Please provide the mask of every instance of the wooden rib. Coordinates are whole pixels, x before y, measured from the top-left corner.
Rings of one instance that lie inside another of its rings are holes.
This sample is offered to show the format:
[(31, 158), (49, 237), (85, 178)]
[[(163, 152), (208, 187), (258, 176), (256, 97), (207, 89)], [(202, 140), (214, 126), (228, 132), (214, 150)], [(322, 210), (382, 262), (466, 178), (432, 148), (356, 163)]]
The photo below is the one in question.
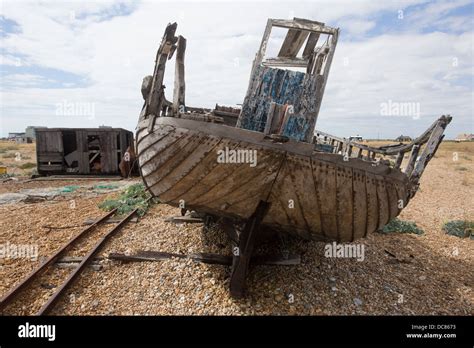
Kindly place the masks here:
[(338, 235), (338, 241), (349, 241), (352, 239), (353, 219), (353, 209), (352, 176), (352, 168), (337, 167), (337, 174), (336, 179), (337, 211)]
[(395, 188), (397, 192), (397, 198), (398, 196), (397, 204), (397, 208), (400, 200), (402, 201), (402, 208), (398, 208), (399, 209), (398, 213), (400, 213), (403, 208), (408, 204), (408, 196), (406, 188), (406, 186), (399, 183), (395, 183)]
[(386, 180), (386, 182), (388, 197), (390, 216), (389, 221), (396, 217), (397, 216), (399, 212), (398, 205), (398, 195), (394, 185), (391, 180)]
[(337, 216), (336, 183), (336, 166), (332, 164), (319, 161), (312, 157), (312, 166), (314, 179), (321, 202), (321, 219), (322, 229), (324, 234), (328, 240), (337, 240), (338, 235)]
[(319, 222), (318, 226), (321, 234), (323, 237), (323, 239), (326, 239), (325, 231), (324, 230), (322, 220), (321, 205), (321, 201), (320, 194), (318, 188), (318, 184), (315, 178), (314, 174), (315, 170), (314, 165), (314, 161), (310, 159), (311, 171), (310, 181), (311, 179), (313, 184), (315, 195), (315, 199), (317, 210), (315, 209), (316, 213), (319, 218)]
[(367, 209), (367, 228), (364, 237), (369, 233), (371, 233), (377, 230), (379, 223), (379, 207), (377, 191), (377, 181), (375, 175), (366, 172), (366, 177)]
[(364, 237), (367, 230), (368, 200), (366, 189), (366, 176), (364, 171), (354, 169), (353, 172), (353, 223), (354, 223), (352, 240)]
[(377, 195), (379, 207), (379, 213), (378, 230), (382, 229), (389, 221), (390, 211), (389, 213), (388, 196), (387, 191), (385, 183), (383, 176), (376, 175), (377, 189)]

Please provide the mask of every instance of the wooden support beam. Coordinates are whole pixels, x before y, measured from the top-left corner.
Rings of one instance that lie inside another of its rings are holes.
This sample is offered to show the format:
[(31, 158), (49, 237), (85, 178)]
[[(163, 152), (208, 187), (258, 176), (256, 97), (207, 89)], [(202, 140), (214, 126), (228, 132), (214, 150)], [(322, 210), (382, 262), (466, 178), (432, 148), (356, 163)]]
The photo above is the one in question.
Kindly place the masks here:
[(353, 146), (349, 144), (348, 148), (347, 149), (347, 156), (350, 157), (351, 157), (353, 148)]
[[(212, 253), (202, 253), (184, 254), (164, 252), (154, 251), (139, 251), (133, 255), (128, 255), (121, 253), (110, 253), (108, 257), (110, 259), (125, 262), (130, 262), (161, 261), (173, 258), (184, 259), (190, 259), (196, 262), (211, 264), (216, 264), (228, 266), (232, 265), (233, 256), (230, 256)], [(286, 256), (280, 255), (261, 255), (252, 257), (251, 264), (260, 265), (297, 265), (301, 263), (301, 256), (298, 254), (290, 254)], [(81, 262), (83, 258), (78, 258), (80, 260), (71, 262)]]
[(175, 76), (173, 98), (173, 115), (177, 116), (179, 112), (184, 112), (185, 98), (185, 72), (184, 59), (186, 47), (186, 39), (179, 35), (177, 43), (177, 48), (175, 68)]
[(431, 134), (421, 155), (419, 159), (415, 164), (414, 170), (411, 172), (406, 174), (410, 176), (410, 180), (415, 183), (417, 183), (423, 172), (427, 164), (435, 154), (438, 148), (444, 137), (444, 131), (447, 125), (452, 118), (448, 116), (448, 118), (443, 118), (439, 120), (437, 125)]
[(405, 153), (403, 152), (401, 152), (397, 155), (395, 165), (395, 168), (400, 168), (401, 165), (403, 161)]
[(308, 59), (312, 54), (313, 53), (320, 36), (320, 34), (315, 32), (311, 32), (309, 36), (305, 47), (303, 52), (302, 56), (304, 59)]
[(418, 155), (420, 149), (420, 145), (414, 145), (412, 148), (412, 149), (409, 160), (406, 167), (405, 168), (404, 173), (408, 176), (410, 176), (414, 168)]
[(165, 222), (180, 223), (202, 223), (205, 221), (201, 218), (196, 218), (188, 216), (174, 216), (176, 217), (171, 217), (167, 218), (164, 220)]
[(242, 297), (244, 293), (246, 279), (250, 262), (253, 252), (254, 244), (257, 233), (262, 220), (270, 207), (270, 203), (262, 201), (260, 201), (255, 211), (246, 223), (244, 229), (239, 235), (238, 246), (233, 253), (234, 254), (230, 279), (230, 292), (232, 297)]
[(309, 61), (307, 59), (299, 58), (268, 58), (262, 62), (262, 65), (270, 67), (299, 67), (303, 68), (307, 67)]
[(289, 29), (277, 57), (291, 58), (295, 58), (305, 41), (309, 34), (309, 32), (295, 29)]
[(160, 116), (164, 99), (164, 88), (163, 84), (166, 62), (171, 51), (172, 46), (176, 43), (178, 39), (175, 35), (177, 24), (174, 23), (167, 26), (160, 46), (157, 52), (156, 61), (153, 77), (151, 89), (146, 102), (146, 107), (145, 114), (150, 116), (148, 127), (149, 132), (154, 128), (155, 119)]
[(279, 27), (293, 29), (297, 29), (328, 34), (334, 34), (338, 30), (324, 25), (317, 24), (317, 22), (306, 20), (293, 20), (275, 19), (271, 19), (271, 24), (276, 27)]

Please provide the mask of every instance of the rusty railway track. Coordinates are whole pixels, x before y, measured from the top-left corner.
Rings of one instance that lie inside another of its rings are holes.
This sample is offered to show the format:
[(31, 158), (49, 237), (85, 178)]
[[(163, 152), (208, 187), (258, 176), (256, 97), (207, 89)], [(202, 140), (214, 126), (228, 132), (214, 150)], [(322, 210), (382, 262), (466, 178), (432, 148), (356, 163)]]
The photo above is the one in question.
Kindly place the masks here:
[[(84, 239), (88, 233), (106, 221), (115, 214), (117, 209), (114, 209), (96, 221), (91, 225), (85, 228), (70, 240), (44, 262), (36, 268), (29, 274), (18, 284), (0, 299), (0, 312), (3, 312), (6, 307), (17, 299), (18, 296), (38, 277), (43, 274), (46, 269), (51, 266), (62, 256), (76, 244)], [(45, 315), (49, 313), (65, 291), (74, 281), (110, 237), (117, 233), (137, 212), (137, 208), (122, 219), (101, 238), (99, 240), (67, 278), (55, 291), (47, 301), (36, 314), (38, 316)]]

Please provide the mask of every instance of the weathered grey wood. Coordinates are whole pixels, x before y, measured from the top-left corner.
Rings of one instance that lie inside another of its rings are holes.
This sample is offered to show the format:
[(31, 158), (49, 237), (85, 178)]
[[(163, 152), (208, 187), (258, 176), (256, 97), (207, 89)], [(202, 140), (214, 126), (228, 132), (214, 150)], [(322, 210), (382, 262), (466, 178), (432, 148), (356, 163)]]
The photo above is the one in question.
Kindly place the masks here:
[(404, 173), (408, 176), (410, 176), (413, 170), (418, 157), (418, 154), (420, 149), (420, 145), (414, 145), (412, 148), (408, 162), (404, 170)]
[(298, 53), (309, 34), (309, 32), (300, 30), (290, 29), (288, 31), (280, 50), (278, 54), (278, 57), (292, 58), (296, 57)]
[(196, 218), (188, 216), (173, 216), (175, 217), (170, 217), (165, 219), (164, 221), (166, 222), (179, 223), (203, 223), (203, 219), (201, 218)]
[(440, 120), (435, 128), (431, 134), (421, 155), (418, 161), (416, 162), (414, 170), (410, 173), (406, 172), (406, 174), (410, 176), (410, 180), (414, 183), (417, 184), (427, 164), (435, 154), (437, 150), (439, 145), (444, 137), (443, 133), (447, 125), (446, 120)]
[(377, 188), (377, 195), (378, 199), (379, 209), (378, 230), (382, 229), (390, 220), (390, 204), (388, 200), (389, 199), (388, 195), (385, 181), (383, 176), (376, 176)]
[(233, 251), (233, 255), (232, 268), (230, 278), (230, 295), (238, 298), (243, 296), (245, 289), (246, 279), (251, 258), (252, 258), (255, 241), (258, 232), (262, 221), (270, 206), (269, 202), (260, 201), (255, 211), (246, 223), (242, 231), (239, 235), (238, 248)]
[(274, 115), (276, 111), (276, 104), (275, 102), (271, 102), (270, 104), (270, 108), (267, 114), (267, 118), (264, 131), (263, 133), (268, 136), (271, 132)]
[(336, 191), (337, 213), (338, 218), (337, 221), (337, 240), (344, 242), (353, 241), (353, 227), (354, 229), (353, 218), (354, 211), (353, 202), (354, 204), (353, 195), (353, 179), (352, 175), (353, 169), (349, 168), (338, 167), (336, 171)]
[[(153, 251), (139, 251), (133, 255), (128, 255), (121, 253), (110, 253), (108, 256), (109, 259), (126, 262), (160, 261), (161, 261), (173, 258), (184, 259), (190, 259), (194, 261), (209, 264), (216, 264), (230, 266), (234, 257), (230, 256), (212, 253), (203, 253), (183, 254)], [(297, 265), (301, 263), (301, 256), (298, 254), (290, 254), (285, 257), (281, 255), (257, 255), (252, 258), (251, 263), (257, 265)], [(78, 263), (83, 259), (80, 257)]]
[[(307, 43), (304, 49), (302, 56), (304, 59), (308, 59), (312, 54), (313, 53), (319, 39), (320, 35), (320, 34), (315, 32), (311, 32), (308, 38)], [(324, 25), (323, 23), (320, 24)]]
[(396, 158), (396, 162), (395, 163), (394, 168), (400, 168), (401, 165), (403, 161), (405, 153), (404, 152), (400, 152), (397, 156)]
[(178, 37), (177, 46), (175, 73), (174, 89), (173, 98), (173, 114), (176, 115), (180, 112), (184, 111), (185, 99), (185, 73), (184, 58), (186, 46), (186, 39), (181, 36)]
[(151, 90), (146, 101), (146, 115), (150, 115), (149, 126), (149, 130), (153, 129), (154, 124), (156, 117), (160, 116), (162, 107), (164, 100), (164, 95), (163, 82), (166, 62), (172, 46), (177, 42), (177, 37), (174, 37), (177, 26), (176, 22), (167, 26), (160, 46), (157, 52), (155, 69), (154, 71)]
[(309, 61), (308, 59), (300, 58), (269, 58), (263, 61), (262, 60), (262, 65), (270, 67), (301, 67), (303, 68), (307, 66)]
[(303, 20), (297, 21), (292, 20), (276, 19), (272, 19), (271, 24), (276, 27), (280, 27), (292, 29), (298, 29), (302, 30), (311, 31), (327, 34), (333, 34), (338, 30), (333, 28), (323, 25), (318, 24), (314, 22), (308, 20), (302, 21)]
[(354, 169), (352, 174), (353, 200), (353, 214), (352, 212), (353, 220), (353, 234), (351, 240), (352, 241), (356, 240), (365, 236), (367, 230), (368, 208), (368, 199), (366, 181), (367, 180), (366, 175), (364, 171)]

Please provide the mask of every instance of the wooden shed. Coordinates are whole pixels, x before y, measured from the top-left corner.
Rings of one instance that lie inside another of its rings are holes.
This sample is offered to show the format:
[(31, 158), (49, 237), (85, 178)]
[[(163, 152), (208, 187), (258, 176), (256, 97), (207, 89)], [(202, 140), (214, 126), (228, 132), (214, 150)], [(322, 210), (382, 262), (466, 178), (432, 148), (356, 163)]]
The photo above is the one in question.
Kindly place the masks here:
[(104, 174), (110, 175), (115, 174), (120, 174), (119, 168), (119, 164), (123, 157), (129, 146), (133, 149), (133, 133), (121, 128), (101, 127), (99, 128), (40, 128), (36, 129), (36, 143), (37, 163), (38, 173), (43, 175), (54, 174), (93, 174), (97, 175)]

